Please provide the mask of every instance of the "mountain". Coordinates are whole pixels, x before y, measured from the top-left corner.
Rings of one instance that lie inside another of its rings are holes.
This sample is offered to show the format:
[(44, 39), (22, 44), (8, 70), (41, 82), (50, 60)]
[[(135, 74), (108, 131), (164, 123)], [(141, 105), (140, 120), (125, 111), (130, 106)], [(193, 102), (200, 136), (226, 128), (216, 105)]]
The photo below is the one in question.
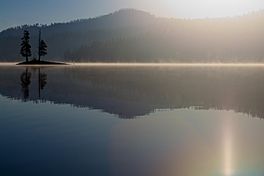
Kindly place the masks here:
[(31, 42), (33, 49), (33, 55), (37, 56), (38, 28), (42, 29), (43, 38), (47, 41), (49, 53), (46, 59), (52, 59), (62, 61), (96, 61), (113, 62), (117, 61), (122, 62), (160, 62), (164, 61), (169, 62), (220, 61), (240, 61), (255, 62), (264, 60), (264, 38), (263, 34), (264, 28), (264, 12), (261, 11), (238, 17), (230, 18), (208, 19), (178, 19), (157, 17), (146, 12), (132, 9), (124, 9), (110, 14), (95, 18), (79, 20), (66, 23), (57, 23), (49, 25), (28, 25), (12, 28), (5, 30), (0, 33), (0, 61), (18, 61), (22, 59), (19, 54), (20, 40), (23, 30), (28, 29), (31, 34)]

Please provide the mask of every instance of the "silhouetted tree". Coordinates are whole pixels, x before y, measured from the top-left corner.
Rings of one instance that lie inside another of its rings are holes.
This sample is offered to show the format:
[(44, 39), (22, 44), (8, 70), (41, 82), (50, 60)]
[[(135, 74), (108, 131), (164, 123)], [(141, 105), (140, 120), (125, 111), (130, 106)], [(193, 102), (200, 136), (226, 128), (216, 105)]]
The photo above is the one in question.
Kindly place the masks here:
[(47, 55), (47, 45), (44, 40), (41, 40), (41, 31), (39, 31), (39, 54), (38, 52), (39, 56), (39, 62), (41, 58), (41, 56), (43, 56)]
[(40, 61), (40, 57), (43, 56), (47, 55), (47, 45), (44, 40), (42, 40), (40, 41), (39, 52), (39, 59)]
[(31, 46), (29, 42), (30, 38), (30, 35), (28, 31), (26, 29), (24, 32), (24, 36), (20, 39), (22, 40), (20, 54), (24, 57), (26, 57), (26, 62), (28, 62), (28, 56), (29, 58), (32, 54), (31, 53)]

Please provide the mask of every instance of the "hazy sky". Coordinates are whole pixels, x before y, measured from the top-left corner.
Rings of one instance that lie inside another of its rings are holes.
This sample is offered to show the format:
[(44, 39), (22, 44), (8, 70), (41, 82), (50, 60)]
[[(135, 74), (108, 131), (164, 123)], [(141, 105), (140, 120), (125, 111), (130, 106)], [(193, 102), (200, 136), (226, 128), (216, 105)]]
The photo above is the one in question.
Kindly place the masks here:
[(92, 17), (105, 14), (124, 8), (134, 8), (147, 11), (158, 16), (180, 17), (187, 18), (199, 18), (210, 17), (233, 16), (257, 10), (264, 9), (264, 0), (0, 0), (0, 31), (9, 27), (24, 24), (31, 24), (35, 23), (48, 24), (52, 22), (62, 22), (76, 19)]

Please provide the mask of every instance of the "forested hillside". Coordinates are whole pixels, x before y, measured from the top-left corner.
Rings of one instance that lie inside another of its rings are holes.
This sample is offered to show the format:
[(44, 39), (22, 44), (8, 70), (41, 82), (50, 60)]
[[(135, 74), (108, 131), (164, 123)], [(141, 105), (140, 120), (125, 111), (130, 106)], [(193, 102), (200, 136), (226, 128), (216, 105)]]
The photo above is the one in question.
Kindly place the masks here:
[(8, 29), (0, 33), (0, 61), (17, 61), (22, 59), (19, 54), (20, 46), (20, 39), (25, 28), (31, 32), (31, 42), (33, 50), (33, 55), (37, 56), (38, 29), (41, 27), (43, 36), (47, 42), (49, 52), (45, 59), (68, 61), (96, 61), (113, 62), (117, 61), (122, 62), (151, 62), (155, 61), (160, 62), (164, 61), (168, 62), (223, 61), (246, 61), (251, 62), (260, 61), (264, 61), (264, 14), (262, 11), (239, 17), (215, 19), (173, 19), (156, 17), (146, 12), (130, 9), (124, 9), (111, 14), (91, 19), (86, 19), (74, 21), (67, 23), (59, 23), (42, 26), (37, 24), (30, 26), (24, 26)]

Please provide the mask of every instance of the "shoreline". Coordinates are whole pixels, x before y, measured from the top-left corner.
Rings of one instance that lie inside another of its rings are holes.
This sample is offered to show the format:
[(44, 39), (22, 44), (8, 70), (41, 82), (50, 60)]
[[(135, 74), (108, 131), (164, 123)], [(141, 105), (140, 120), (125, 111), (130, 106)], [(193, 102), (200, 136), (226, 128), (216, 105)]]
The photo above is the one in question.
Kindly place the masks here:
[(76, 67), (74, 66), (83, 67), (264, 67), (264, 63), (103, 63), (105, 62), (97, 63), (86, 63), (66, 62), (63, 64), (26, 64), (18, 65), (18, 62), (0, 62), (0, 67), (12, 66), (19, 67)]

